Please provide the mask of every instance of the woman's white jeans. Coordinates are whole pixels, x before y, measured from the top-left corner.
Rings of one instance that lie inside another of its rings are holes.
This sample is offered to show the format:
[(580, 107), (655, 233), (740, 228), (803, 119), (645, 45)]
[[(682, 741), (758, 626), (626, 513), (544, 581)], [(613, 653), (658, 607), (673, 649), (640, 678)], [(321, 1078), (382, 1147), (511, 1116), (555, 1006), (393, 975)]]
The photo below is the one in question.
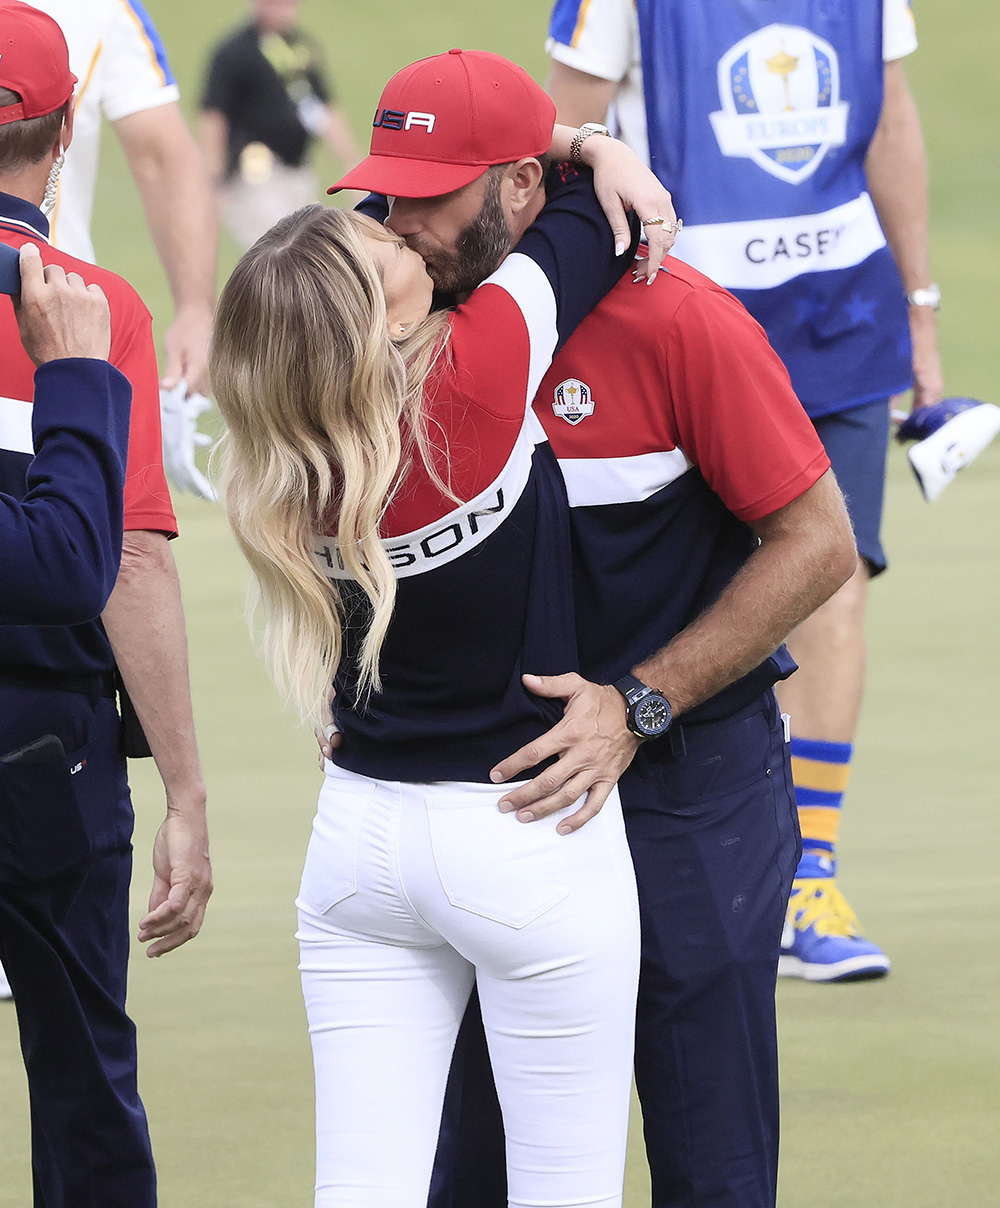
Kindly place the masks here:
[(639, 956), (639, 930), (635, 883), (616, 791), (596, 818), (566, 837), (554, 829), (563, 813), (525, 825), (496, 808), (503, 789), (490, 785), (458, 784), (413, 785), (371, 780), (328, 764), (297, 902), (302, 979), (314, 1055), (317, 1095), (317, 1208), (425, 1208), (454, 1040), (475, 980), (478, 988), (505, 1125), (511, 1206), (620, 1208), (622, 1194)]

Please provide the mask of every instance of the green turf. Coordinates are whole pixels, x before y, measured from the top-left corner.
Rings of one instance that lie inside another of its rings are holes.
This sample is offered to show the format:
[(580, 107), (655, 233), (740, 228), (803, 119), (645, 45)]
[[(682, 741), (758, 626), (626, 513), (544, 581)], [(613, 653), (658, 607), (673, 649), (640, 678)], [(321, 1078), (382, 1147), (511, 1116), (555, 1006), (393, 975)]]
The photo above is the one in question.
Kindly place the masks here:
[[(845, 824), (842, 882), (870, 932), (895, 960), (887, 981), (836, 988), (783, 983), (779, 990), (784, 1096), (781, 1208), (989, 1208), (1000, 1201), (1000, 1056), (996, 1007), (1000, 901), (995, 865), (1000, 770), (996, 694), (1000, 664), (1000, 452), (997, 446), (931, 507), (922, 502), (899, 450), (892, 452), (886, 538), (894, 567), (872, 590), (870, 685)], [(282, 713), (249, 648), (241, 615), (242, 567), (217, 508), (183, 497), (177, 501), (183, 537), (176, 545), (188, 612), (196, 709), (211, 796), (217, 890), (200, 940), (160, 962), (134, 961), (131, 1004), (141, 1036), (141, 1080), (158, 1154), (164, 1208), (304, 1208), (310, 1201), (312, 1152), (309, 1053), (296, 975), (293, 900), (318, 780), (311, 741)], [(922, 49), (910, 67), (933, 158), (934, 271), (945, 292), (942, 340), (950, 389), (997, 399), (996, 291), (1000, 268), (996, 199), (1000, 190), (1000, 137), (992, 79), (998, 21), (992, 0), (920, 6)], [(384, 78), (410, 59), (457, 44), (498, 50), (541, 74), (546, 2), (434, 0), (408, 7), (377, 0), (361, 5), (311, 0), (307, 22), (323, 38), (345, 105), (363, 139)], [(120, 157), (111, 144), (102, 173), (96, 233), (100, 255), (139, 286), (162, 330), (168, 311), (166, 290)], [(30, 1202), (23, 1081), (17, 1054), (12, 1008), (0, 1009), (0, 1208), (22, 1208)], [(242, 11), (234, 0), (150, 0), (190, 106), (208, 44)], [(150, 767), (138, 764), (132, 770), (138, 814), (135, 915), (149, 886), (148, 853), (162, 799)], [(628, 1175), (627, 1208), (649, 1203), (637, 1134)]]

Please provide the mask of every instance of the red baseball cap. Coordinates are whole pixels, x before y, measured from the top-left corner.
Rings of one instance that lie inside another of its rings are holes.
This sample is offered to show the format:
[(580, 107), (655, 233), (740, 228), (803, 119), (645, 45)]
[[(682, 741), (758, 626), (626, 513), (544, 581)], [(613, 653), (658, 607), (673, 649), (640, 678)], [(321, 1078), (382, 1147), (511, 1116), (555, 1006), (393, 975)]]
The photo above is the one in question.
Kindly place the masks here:
[(56, 21), (47, 14), (19, 0), (0, 0), (0, 85), (21, 95), (22, 102), (0, 107), (0, 125), (44, 116), (56, 111), (71, 98), (78, 78), (70, 71), (67, 45), (62, 30)]
[(553, 101), (521, 67), (491, 52), (455, 50), (419, 61), (398, 72), (384, 88), (375, 116), (370, 155), (327, 191), (351, 188), (409, 198), (435, 197), (457, 190), (477, 179), (492, 165), (545, 154), (550, 148), (556, 112)]

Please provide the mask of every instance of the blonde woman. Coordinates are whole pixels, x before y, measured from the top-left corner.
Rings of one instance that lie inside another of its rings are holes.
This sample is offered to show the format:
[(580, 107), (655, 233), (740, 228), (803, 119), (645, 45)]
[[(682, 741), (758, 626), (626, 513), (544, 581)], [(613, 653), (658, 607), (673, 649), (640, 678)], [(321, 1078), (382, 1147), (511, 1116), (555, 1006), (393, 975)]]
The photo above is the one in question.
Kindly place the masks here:
[[(554, 351), (633, 261), (612, 237), (588, 180), (569, 170), (513, 254), (457, 310), (432, 312), (432, 285), (421, 258), (386, 229), (357, 214), (309, 208), (281, 222), (243, 258), (222, 294), (213, 351), (213, 379), (228, 431), (224, 473), (228, 513), (260, 588), (266, 652), (273, 674), (306, 719), (320, 715), (333, 682), (342, 744), (328, 763), (299, 895), (301, 963), (317, 1083), (317, 1205), (323, 1208), (425, 1208), (451, 1051), (474, 981), (478, 986), (506, 1126), (511, 1204), (621, 1205), (638, 959), (638, 926), (634, 881), (616, 796), (586, 828), (565, 837), (555, 829), (569, 810), (527, 826), (500, 810), (489, 770), (506, 754), (543, 733), (558, 718), (552, 703), (527, 693), (522, 672), (558, 673), (576, 669), (567, 509), (562, 480), (529, 404)], [(435, 94), (437, 122), (448, 102), (480, 112), (528, 89), (539, 128), (538, 152), (569, 158), (571, 131), (555, 128), (551, 102), (521, 70), (495, 56), (454, 52), (406, 69), (411, 96), (381, 110), (436, 115), (412, 100), (413, 87), (455, 84), (459, 100)], [(537, 159), (506, 163), (470, 166), (464, 182), (429, 160), (408, 161), (429, 193), (454, 191), (457, 205), (529, 205), (542, 184)], [(667, 197), (629, 161), (620, 196)], [(620, 166), (626, 153), (606, 138), (582, 142), (593, 163)]]

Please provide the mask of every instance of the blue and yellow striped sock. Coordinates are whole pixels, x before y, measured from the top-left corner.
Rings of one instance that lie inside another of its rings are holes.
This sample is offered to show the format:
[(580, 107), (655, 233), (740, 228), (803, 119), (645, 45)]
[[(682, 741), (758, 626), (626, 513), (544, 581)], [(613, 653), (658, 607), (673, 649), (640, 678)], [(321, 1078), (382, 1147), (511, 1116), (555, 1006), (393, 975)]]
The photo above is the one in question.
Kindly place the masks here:
[(798, 738), (793, 736), (791, 740), (791, 764), (804, 852), (817, 852), (832, 859), (835, 853), (840, 821), (842, 800), (847, 786), (853, 749), (853, 744)]

